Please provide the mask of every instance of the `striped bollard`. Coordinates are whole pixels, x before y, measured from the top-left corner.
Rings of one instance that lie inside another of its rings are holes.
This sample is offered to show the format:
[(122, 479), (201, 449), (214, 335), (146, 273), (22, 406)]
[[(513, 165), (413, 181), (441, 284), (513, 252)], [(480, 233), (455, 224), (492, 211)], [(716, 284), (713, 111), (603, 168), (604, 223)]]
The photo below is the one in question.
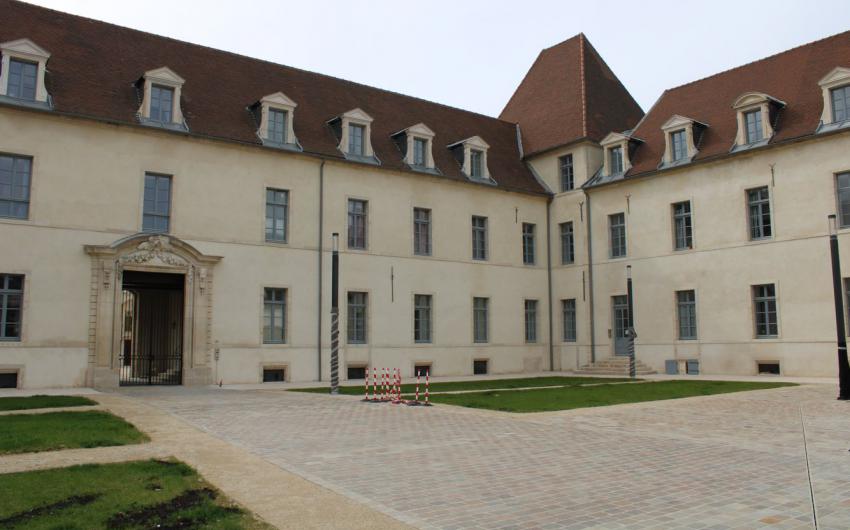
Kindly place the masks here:
[(375, 367), (373, 367), (372, 374), (372, 401), (377, 401), (377, 372)]
[(382, 400), (385, 401), (388, 399), (388, 395), (389, 391), (388, 387), (389, 381), (389, 370), (385, 366), (383, 376), (383, 389)]
[(417, 380), (416, 384), (415, 401), (418, 405), (419, 401), (419, 397), (420, 379), (420, 371), (417, 371)]
[(426, 370), (425, 395), (425, 401), (424, 405), (426, 406), (430, 406), (429, 399), (429, 382), (430, 370)]
[(364, 397), (363, 401), (369, 401), (369, 375), (368, 366), (365, 370), (364, 381), (364, 386), (365, 388), (364, 393)]

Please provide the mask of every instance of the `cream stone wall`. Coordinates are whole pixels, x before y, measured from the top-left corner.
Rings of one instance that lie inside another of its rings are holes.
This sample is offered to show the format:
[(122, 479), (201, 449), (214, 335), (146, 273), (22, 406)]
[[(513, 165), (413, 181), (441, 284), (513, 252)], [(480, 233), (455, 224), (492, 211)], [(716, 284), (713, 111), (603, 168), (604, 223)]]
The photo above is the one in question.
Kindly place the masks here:
[[(153, 172), (173, 175), (170, 234), (206, 255), (223, 257), (213, 268), (209, 382), (251, 383), (260, 381), (263, 365), (286, 366), (288, 380), (315, 381), (317, 374), (319, 160), (303, 155), (205, 140), (141, 128), (111, 125), (5, 108), (0, 109), (0, 152), (34, 157), (29, 221), (0, 220), (0, 238), (11, 252), (0, 253), (0, 272), (26, 273), (22, 341), (0, 343), (0, 370), (7, 366), (21, 369), (20, 385), (28, 388), (83, 385), (89, 372), (92, 282), (103, 282), (102, 272), (92, 273), (92, 259), (83, 251), (83, 245), (107, 245), (140, 231), (144, 173)], [(405, 375), (412, 375), (414, 362), (432, 362), (434, 375), (472, 374), (472, 359), (488, 358), (492, 373), (548, 369), (546, 265), (546, 198), (507, 192), (482, 185), (459, 183), (432, 176), (395, 172), (369, 166), (329, 161), (324, 166), (324, 205), (323, 380), (329, 377), (330, 233), (341, 233), (341, 337), (345, 339), (345, 292), (355, 290), (369, 292), (368, 345), (344, 345), (341, 354), (341, 376), (348, 362), (401, 368)], [(288, 288), (287, 345), (262, 345), (263, 286)], [(265, 187), (289, 190), (289, 235), (287, 244), (264, 242)], [(346, 249), (347, 198), (369, 200), (368, 251)], [(434, 344), (413, 345), (413, 293), (434, 295)], [(413, 256), (412, 207), (432, 208), (433, 257)], [(485, 345), (472, 344), (472, 296), (490, 296), (490, 342)], [(476, 263), (471, 258), (471, 215), (488, 216), (490, 260)], [(522, 265), (521, 223), (537, 223), (537, 260), (534, 266)], [(523, 299), (539, 300), (537, 344), (524, 342)]]

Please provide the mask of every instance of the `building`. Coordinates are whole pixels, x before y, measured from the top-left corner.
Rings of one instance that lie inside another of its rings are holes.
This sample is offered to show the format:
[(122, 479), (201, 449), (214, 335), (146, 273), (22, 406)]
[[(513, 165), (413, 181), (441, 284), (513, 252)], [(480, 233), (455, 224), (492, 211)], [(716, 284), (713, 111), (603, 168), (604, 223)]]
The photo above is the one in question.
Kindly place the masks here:
[(637, 358), (656, 371), (673, 367), (713, 374), (833, 375), (834, 324), (825, 216), (838, 211), (842, 226), (850, 224), (850, 31), (665, 92), (646, 116), (582, 34), (542, 52), (498, 119), (305, 71), (193, 45), (9, 0), (0, 3), (0, 383), (29, 388), (84, 385), (245, 383), (329, 379), (330, 234), (341, 234), (342, 379), (360, 379), (367, 367), (398, 367), (406, 377), (426, 368), (436, 375), (575, 370), (622, 354), (626, 265), (634, 270)]

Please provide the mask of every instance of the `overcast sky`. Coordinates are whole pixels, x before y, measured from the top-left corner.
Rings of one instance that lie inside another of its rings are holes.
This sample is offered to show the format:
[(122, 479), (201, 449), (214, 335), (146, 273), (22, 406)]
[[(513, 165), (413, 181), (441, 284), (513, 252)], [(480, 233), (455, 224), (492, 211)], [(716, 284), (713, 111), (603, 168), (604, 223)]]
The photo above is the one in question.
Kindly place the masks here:
[(663, 90), (818, 39), (850, 29), (850, 0), (788, 1), (634, 1), (491, 1), (315, 0), (147, 0), (141, 3), (122, 0), (29, 0), (37, 4), (170, 37), (327, 74), (495, 116), (499, 113), (540, 51), (582, 31), (646, 111)]

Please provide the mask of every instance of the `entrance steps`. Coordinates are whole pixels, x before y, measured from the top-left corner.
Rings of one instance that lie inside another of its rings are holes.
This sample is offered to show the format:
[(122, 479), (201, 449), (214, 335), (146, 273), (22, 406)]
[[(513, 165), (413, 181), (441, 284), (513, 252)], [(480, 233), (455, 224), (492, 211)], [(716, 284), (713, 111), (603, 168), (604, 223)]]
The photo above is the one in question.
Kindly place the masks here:
[[(576, 374), (589, 375), (613, 375), (627, 377), (629, 376), (629, 357), (613, 357), (606, 359), (600, 359), (593, 363), (585, 364), (575, 371)], [(654, 369), (639, 360), (636, 360), (636, 376), (653, 374), (657, 373)]]

